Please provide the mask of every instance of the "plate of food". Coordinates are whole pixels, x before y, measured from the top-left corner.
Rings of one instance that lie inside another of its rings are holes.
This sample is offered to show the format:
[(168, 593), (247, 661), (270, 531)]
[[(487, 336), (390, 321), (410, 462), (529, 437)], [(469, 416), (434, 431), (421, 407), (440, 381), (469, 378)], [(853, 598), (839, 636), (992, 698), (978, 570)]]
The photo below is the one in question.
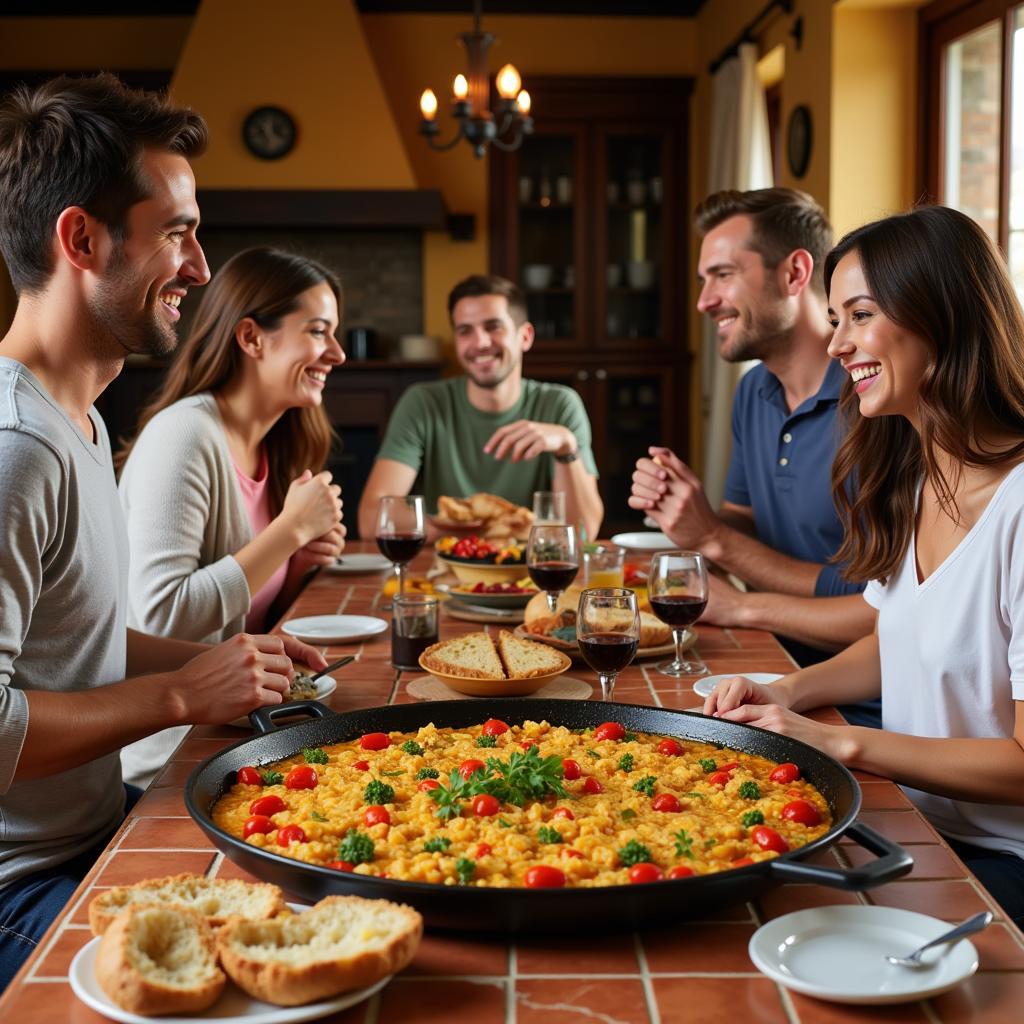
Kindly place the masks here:
[(443, 531), (450, 530), (454, 533), (477, 532), (488, 538), (526, 537), (533, 522), (533, 514), (531, 510), (493, 494), (478, 493), (465, 498), (457, 498), (444, 495), (438, 497), (437, 512), (431, 521), (435, 527)]
[[(347, 896), (325, 898), (312, 907), (286, 903), (278, 886), (180, 875), (104, 890), (90, 905), (90, 923), (96, 936), (75, 955), (68, 972), (72, 990), (81, 1001), (106, 1018), (138, 1024), (157, 1018), (170, 1024), (204, 1020), (250, 1024), (279, 1024), (317, 1019), (366, 1000), (412, 960), (422, 935), (422, 919), (416, 911), (393, 903)], [(322, 937), (328, 930), (343, 934), (339, 940), (324, 942)]]
[[(337, 681), (328, 674), (312, 681), (313, 672), (297, 672), (290, 688), (286, 701), (315, 700), (323, 700), (337, 689)], [(233, 726), (245, 728), (251, 728), (251, 723), (246, 715), (227, 723)]]
[(524, 638), (501, 628), (496, 640), (486, 632), (470, 633), (429, 646), (419, 658), (420, 667), (459, 692), (473, 696), (519, 696), (533, 693), (567, 670), (571, 665), (571, 659), (566, 655), (530, 638)]
[(538, 592), (536, 585), (527, 576), (516, 581), (500, 581), (493, 583), (485, 583), (481, 581), (471, 585), (462, 584), (448, 588), (448, 595), (461, 603), (478, 607), (488, 610), (496, 609), (523, 609)]
[(515, 583), (527, 576), (525, 564), (525, 545), (518, 542), (489, 540), (474, 535), (462, 538), (447, 536), (439, 539), (435, 545), (435, 556), (445, 569), (455, 575), (460, 584), (471, 587), (477, 583)]

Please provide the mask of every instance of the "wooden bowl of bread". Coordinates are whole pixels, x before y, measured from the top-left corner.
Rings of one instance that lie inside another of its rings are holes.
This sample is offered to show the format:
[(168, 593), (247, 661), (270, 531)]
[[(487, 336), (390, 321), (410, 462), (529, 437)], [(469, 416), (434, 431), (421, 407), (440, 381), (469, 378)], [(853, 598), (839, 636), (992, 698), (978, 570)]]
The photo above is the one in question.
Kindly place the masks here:
[(517, 636), (506, 630), (500, 630), (496, 641), (486, 632), (469, 633), (428, 647), (419, 658), (420, 667), (458, 692), (473, 696), (503, 697), (532, 694), (571, 667), (571, 659), (563, 653), (536, 641)]

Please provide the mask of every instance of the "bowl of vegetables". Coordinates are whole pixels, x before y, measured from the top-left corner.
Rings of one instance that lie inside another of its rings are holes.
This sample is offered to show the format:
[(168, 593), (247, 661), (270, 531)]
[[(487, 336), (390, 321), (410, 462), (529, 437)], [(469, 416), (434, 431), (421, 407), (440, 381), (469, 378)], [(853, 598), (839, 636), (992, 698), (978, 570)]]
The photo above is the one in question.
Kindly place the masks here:
[(462, 538), (454, 537), (443, 537), (435, 544), (435, 552), (438, 559), (448, 570), (452, 572), (464, 587), (472, 587), (479, 582), (485, 585), (504, 583), (514, 583), (525, 576), (525, 545), (513, 540), (500, 541), (471, 536)]

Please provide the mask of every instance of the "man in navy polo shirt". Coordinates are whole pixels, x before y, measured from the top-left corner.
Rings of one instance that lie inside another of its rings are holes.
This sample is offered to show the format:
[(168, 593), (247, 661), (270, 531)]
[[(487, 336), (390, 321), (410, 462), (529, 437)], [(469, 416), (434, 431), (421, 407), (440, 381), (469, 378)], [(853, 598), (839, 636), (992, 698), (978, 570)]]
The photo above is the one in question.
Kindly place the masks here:
[[(646, 511), (678, 547), (699, 550), (750, 588), (746, 593), (714, 577), (704, 622), (764, 629), (777, 633), (800, 665), (820, 661), (873, 630), (875, 613), (860, 596), (863, 584), (847, 582), (830, 560), (841, 544), (843, 530), (831, 499), (831, 465), (839, 442), (838, 405), (844, 372), (826, 353), (829, 334), (821, 267), (831, 243), (831, 228), (821, 208), (806, 193), (775, 187), (747, 192), (726, 191), (709, 196), (696, 210), (695, 223), (703, 238), (699, 259), (700, 294), (697, 308), (717, 324), (720, 356), (730, 362), (761, 360), (738, 385), (732, 412), (733, 446), (722, 507), (714, 513), (695, 473), (670, 450), (653, 446), (637, 463), (629, 506)], [(880, 725), (877, 702), (841, 709), (855, 724)]]

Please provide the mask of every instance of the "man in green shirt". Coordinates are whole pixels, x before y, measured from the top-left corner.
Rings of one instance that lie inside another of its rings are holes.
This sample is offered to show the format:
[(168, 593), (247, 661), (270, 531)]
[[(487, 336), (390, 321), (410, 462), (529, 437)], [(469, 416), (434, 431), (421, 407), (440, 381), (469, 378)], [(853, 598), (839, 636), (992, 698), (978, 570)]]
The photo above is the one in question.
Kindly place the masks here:
[(491, 492), (529, 508), (535, 490), (559, 490), (565, 493), (567, 521), (582, 524), (589, 539), (597, 536), (604, 510), (597, 488), (597, 470), (591, 447), (591, 428), (581, 399), (573, 389), (560, 385), (523, 379), (522, 356), (534, 343), (534, 329), (528, 321), (524, 295), (514, 283), (496, 276), (473, 275), (456, 285), (447, 299), (457, 357), (465, 375), (409, 388), (395, 407), (384, 440), (358, 506), (360, 536), (374, 537), (378, 504), (381, 496), (423, 493), (429, 512), (436, 511), (438, 496), (465, 497), (478, 492)]

